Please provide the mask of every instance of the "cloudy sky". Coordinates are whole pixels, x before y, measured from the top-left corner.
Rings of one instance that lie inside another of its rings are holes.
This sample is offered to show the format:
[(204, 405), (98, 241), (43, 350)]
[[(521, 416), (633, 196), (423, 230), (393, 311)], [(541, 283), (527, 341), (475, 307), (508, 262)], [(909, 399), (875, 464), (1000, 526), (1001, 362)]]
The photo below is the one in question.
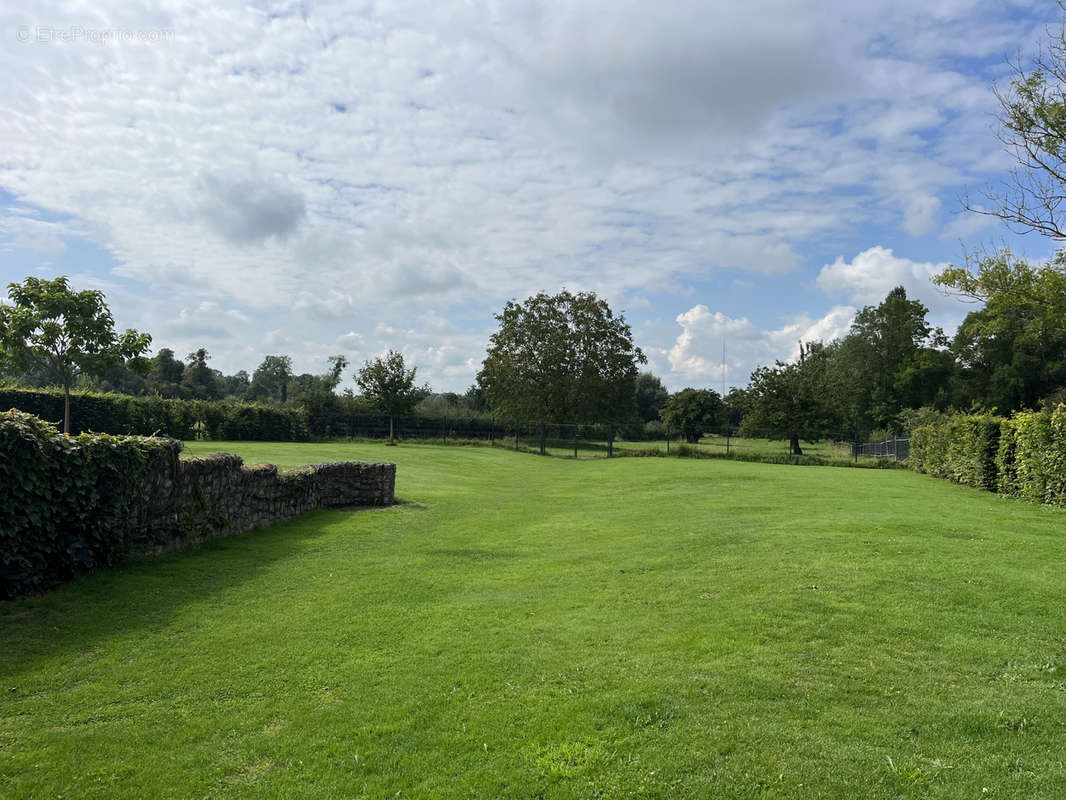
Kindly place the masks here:
[(508, 2), (108, 2), (87, 4), (7, 3), (0, 17), (0, 240), (0, 281), (68, 274), (77, 288), (103, 288), (121, 327), (136, 327), (182, 355), (203, 345), (219, 370), (253, 369), (266, 354), (291, 354), (298, 371), (323, 372), (328, 354), (343, 353), (356, 365), (388, 348), (401, 349), (437, 390), (464, 390), (472, 381), (503, 303), (542, 290), (594, 290), (624, 312), (654, 371), (673, 389), (727, 383), (742, 386), (755, 365), (794, 355), (798, 341), (845, 333), (855, 310), (902, 284), (931, 308), (933, 320), (951, 329), (969, 308), (934, 291), (928, 277), (973, 249), (1005, 243), (1035, 259), (1048, 256), (1050, 243), (1033, 237), (1016, 239), (984, 217), (963, 213), (960, 198), (1003, 180), (1012, 164), (995, 137), (993, 84), (1007, 79), (1006, 60), (1032, 54), (1060, 13), (1055, 3), (1000, 0), (767, 0)]

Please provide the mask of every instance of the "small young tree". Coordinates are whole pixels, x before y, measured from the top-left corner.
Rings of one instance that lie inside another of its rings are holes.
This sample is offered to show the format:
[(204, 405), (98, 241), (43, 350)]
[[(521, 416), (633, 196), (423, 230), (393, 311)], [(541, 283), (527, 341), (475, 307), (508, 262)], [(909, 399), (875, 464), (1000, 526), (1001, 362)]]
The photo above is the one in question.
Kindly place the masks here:
[(72, 291), (65, 275), (49, 281), (30, 276), (21, 283), (10, 283), (7, 289), (11, 304), (0, 305), (0, 347), (13, 362), (26, 369), (33, 361), (53, 371), (59, 378), (64, 389), (64, 433), (70, 433), (70, 392), (79, 374), (99, 375), (146, 352), (151, 342), (151, 336), (129, 329), (119, 335), (114, 328), (114, 320), (101, 290)]
[(415, 386), (416, 367), (407, 370), (402, 353), (389, 350), (385, 358), (379, 357), (365, 363), (355, 376), (356, 382), (364, 396), (370, 400), (376, 407), (390, 417), (390, 442), (394, 437), (394, 415), (409, 413), (417, 404), (430, 395), (431, 391), (429, 385)]

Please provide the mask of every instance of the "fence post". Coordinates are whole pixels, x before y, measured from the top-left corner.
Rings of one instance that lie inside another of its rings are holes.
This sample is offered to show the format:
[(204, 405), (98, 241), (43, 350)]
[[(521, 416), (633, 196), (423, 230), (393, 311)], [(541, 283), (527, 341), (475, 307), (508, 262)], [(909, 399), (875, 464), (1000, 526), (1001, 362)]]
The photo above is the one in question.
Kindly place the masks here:
[(516, 420), (515, 427), (515, 446), (516, 452), (519, 448), (519, 424)]
[(575, 423), (574, 430), (573, 444), (574, 448), (574, 458), (577, 459), (578, 457), (578, 427)]
[(728, 456), (730, 453), (730, 448), (731, 432), (727, 431), (726, 436), (727, 441), (726, 444), (726, 455)]
[(670, 431), (668, 427), (665, 429), (666, 451), (667, 455), (671, 454), (670, 453)]
[(613, 457), (614, 428), (613, 424), (608, 424), (607, 431), (607, 457), (609, 458)]
[(490, 446), (494, 446), (494, 420), (490, 420)]
[(541, 455), (546, 455), (546, 423), (542, 422), (539, 425), (539, 450)]

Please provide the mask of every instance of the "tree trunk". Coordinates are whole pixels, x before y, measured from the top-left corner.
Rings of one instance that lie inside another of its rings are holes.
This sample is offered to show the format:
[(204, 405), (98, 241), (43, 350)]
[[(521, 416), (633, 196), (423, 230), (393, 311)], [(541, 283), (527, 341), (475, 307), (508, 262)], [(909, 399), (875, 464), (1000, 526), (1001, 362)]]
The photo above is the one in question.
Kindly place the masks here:
[(799, 438), (797, 434), (792, 434), (790, 438), (790, 448), (791, 454), (796, 455), (804, 455), (800, 445)]
[(390, 414), (390, 431), (389, 440), (390, 442), (394, 441), (394, 416)]

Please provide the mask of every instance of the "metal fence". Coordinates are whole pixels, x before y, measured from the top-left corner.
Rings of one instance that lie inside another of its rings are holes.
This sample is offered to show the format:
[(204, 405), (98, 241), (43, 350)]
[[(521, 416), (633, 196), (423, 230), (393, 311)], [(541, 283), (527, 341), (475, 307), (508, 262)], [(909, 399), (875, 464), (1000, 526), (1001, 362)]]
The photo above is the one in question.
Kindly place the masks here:
[(897, 438), (873, 442), (869, 442), (856, 445), (856, 457), (892, 459), (899, 461), (905, 460), (909, 457), (910, 447), (910, 438)]
[[(688, 441), (676, 431), (661, 428), (656, 435), (651, 435), (642, 424), (561, 424), (517, 421), (501, 422), (481, 417), (428, 417), (379, 414), (356, 414), (332, 410), (311, 415), (309, 422), (312, 435), (325, 438), (389, 439), (390, 435), (399, 440), (457, 443), (473, 440), (529, 452), (585, 458), (662, 453), (714, 457), (792, 459), (797, 456), (788, 441), (737, 437), (734, 429), (726, 429), (701, 436), (697, 442)], [(803, 455), (832, 461), (865, 458), (886, 458), (905, 459), (909, 452), (909, 439), (900, 439), (866, 443), (857, 442), (847, 434), (820, 438), (817, 442), (803, 441)]]

